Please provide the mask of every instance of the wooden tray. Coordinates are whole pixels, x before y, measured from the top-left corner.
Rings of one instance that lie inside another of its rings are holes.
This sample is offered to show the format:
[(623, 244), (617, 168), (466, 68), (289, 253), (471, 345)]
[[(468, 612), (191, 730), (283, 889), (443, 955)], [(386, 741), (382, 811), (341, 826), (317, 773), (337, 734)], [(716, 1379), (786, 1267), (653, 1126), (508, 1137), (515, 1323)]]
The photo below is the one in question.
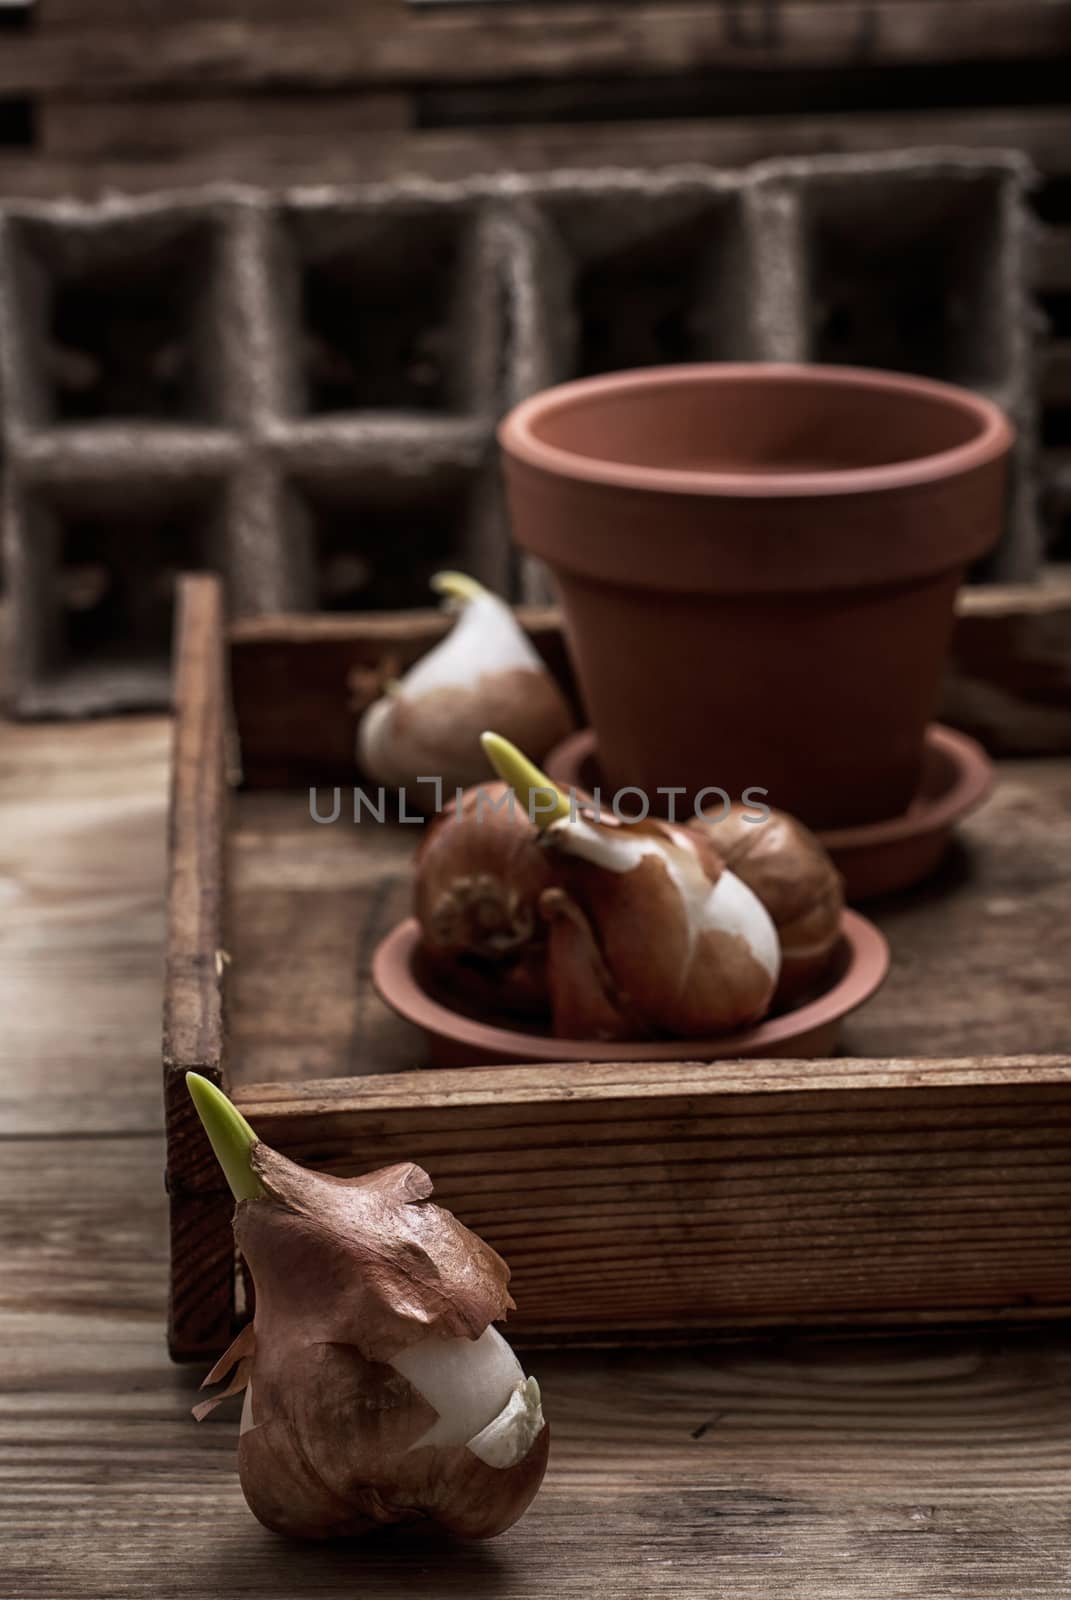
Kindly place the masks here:
[[(164, 1062), (172, 1249), (170, 1339), (175, 1358), (203, 1358), (224, 1346), (243, 1307), (230, 1230), (231, 1204), (186, 1095), (182, 1074), (192, 1066), (228, 1088), (265, 1139), (297, 1158), (344, 1175), (406, 1157), (429, 1168), (439, 1197), (507, 1256), (514, 1270), (515, 1336), (552, 1342), (662, 1340), (769, 1326), (871, 1326), (1053, 1317), (1071, 1312), (1071, 1057), (1059, 1054), (1069, 1022), (1067, 928), (1071, 880), (1071, 778), (1066, 761), (1014, 761), (935, 881), (875, 907), (895, 961), (884, 990), (845, 1028), (846, 1060), (423, 1069), (422, 1037), (387, 1012), (370, 987), (370, 956), (379, 938), (408, 908), (408, 861), (419, 827), (312, 823), (308, 785), (354, 783), (349, 675), (389, 654), (401, 668), (442, 633), (436, 615), (259, 619), (225, 630), (216, 579), (184, 579), (179, 610)], [(1016, 619), (968, 616), (973, 682), (1005, 683), (1001, 723), (1014, 749), (1015, 707), (1033, 692), (1019, 661), (1037, 609)], [(548, 611), (523, 616), (545, 658), (565, 677), (557, 619)]]

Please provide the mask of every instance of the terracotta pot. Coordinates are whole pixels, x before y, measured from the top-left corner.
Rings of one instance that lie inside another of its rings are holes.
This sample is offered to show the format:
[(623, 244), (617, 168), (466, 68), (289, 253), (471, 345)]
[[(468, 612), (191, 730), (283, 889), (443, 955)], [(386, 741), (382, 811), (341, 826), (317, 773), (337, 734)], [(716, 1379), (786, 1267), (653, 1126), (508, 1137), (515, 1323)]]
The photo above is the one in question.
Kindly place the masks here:
[(560, 594), (569, 646), (597, 736), (608, 788), (681, 785), (690, 799), (706, 785), (719, 785), (736, 800), (752, 785), (813, 827), (844, 827), (894, 816), (905, 810), (918, 785), (924, 732), (933, 711), (953, 618), (953, 600), (969, 564), (994, 544), (1000, 532), (1012, 428), (997, 406), (964, 390), (914, 377), (835, 367), (717, 363), (614, 374), (548, 389), (513, 410), (499, 429), (516, 542), (549, 564)]
[(889, 968), (889, 947), (879, 929), (855, 911), (843, 912), (841, 937), (818, 993), (792, 1008), (742, 1030), (709, 1039), (666, 1039), (632, 1042), (561, 1039), (535, 1026), (524, 1028), (513, 1020), (458, 1009), (457, 989), (429, 970), (423, 956), (419, 923), (412, 917), (397, 925), (373, 954), (373, 980), (382, 998), (396, 1013), (425, 1030), (434, 1066), (467, 1066), (582, 1061), (705, 1061), (753, 1058), (813, 1058), (833, 1054), (841, 1020), (868, 1000), (882, 984)]

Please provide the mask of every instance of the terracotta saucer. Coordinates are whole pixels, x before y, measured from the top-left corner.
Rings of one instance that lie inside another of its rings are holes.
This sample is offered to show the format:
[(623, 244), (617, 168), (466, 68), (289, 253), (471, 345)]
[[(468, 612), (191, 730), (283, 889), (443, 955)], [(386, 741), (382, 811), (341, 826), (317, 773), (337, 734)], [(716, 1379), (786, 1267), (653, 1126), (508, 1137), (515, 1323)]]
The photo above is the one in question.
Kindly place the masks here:
[(413, 917), (402, 922), (378, 945), (373, 958), (372, 977), (381, 998), (400, 1016), (422, 1028), (430, 1041), (433, 1064), (443, 1066), (590, 1061), (594, 1062), (679, 1060), (706, 1061), (761, 1057), (817, 1057), (832, 1054), (840, 1020), (867, 1000), (879, 987), (888, 971), (889, 953), (885, 938), (875, 926), (856, 912), (844, 911), (841, 939), (835, 951), (823, 991), (791, 1010), (768, 1018), (756, 1026), (712, 1039), (674, 1039), (625, 1043), (555, 1038), (537, 1027), (521, 1027), (515, 1018), (490, 1019), (455, 1009), (457, 1001), (440, 975), (432, 977), (423, 964), (419, 925)]
[[(847, 899), (856, 902), (914, 885), (936, 870), (949, 842), (953, 826), (989, 794), (994, 780), (993, 766), (983, 748), (969, 736), (939, 723), (931, 723), (926, 730), (922, 774), (915, 798), (903, 814), (875, 823), (823, 831), (818, 834), (845, 879)], [(571, 736), (553, 750), (544, 765), (548, 775), (563, 787), (590, 790), (599, 784), (597, 739), (590, 727)]]

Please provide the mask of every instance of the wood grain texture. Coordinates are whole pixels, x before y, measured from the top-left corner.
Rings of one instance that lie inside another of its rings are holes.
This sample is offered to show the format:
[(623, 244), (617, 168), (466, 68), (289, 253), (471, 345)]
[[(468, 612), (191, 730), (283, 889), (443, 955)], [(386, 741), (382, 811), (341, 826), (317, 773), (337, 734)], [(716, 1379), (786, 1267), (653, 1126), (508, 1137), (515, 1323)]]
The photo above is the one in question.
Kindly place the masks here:
[(154, 99), (150, 118), (143, 99), (93, 101), (59, 96), (46, 100), (38, 109), (37, 130), (40, 151), (49, 159), (89, 161), (130, 159), (168, 161), (199, 151), (211, 150), (215, 158), (238, 162), (250, 158), (291, 157), (303, 150), (312, 159), (325, 145), (373, 130), (397, 132), (410, 126), (413, 109), (411, 97), (397, 92), (372, 92), (331, 95), (260, 95), (247, 97), (205, 96), (176, 100)]
[(977, 0), (969, 7), (932, 0), (876, 0), (832, 6), (822, 0), (784, 0), (774, 8), (758, 10), (693, 1), (689, 3), (639, 4), (620, 9), (599, 4), (516, 4), (474, 13), (464, 8), (360, 7), (340, 26), (332, 19), (244, 19), (174, 21), (131, 17), (123, 27), (57, 28), (10, 39), (0, 60), (0, 90), (69, 92), (86, 98), (102, 91), (314, 87), (432, 81), (555, 77), (561, 73), (630, 76), (719, 67), (818, 67), (1043, 57), (1071, 50), (1071, 10), (1064, 3), (1023, 4), (1023, 0)]
[(163, 717), (105, 720), (71, 727), (63, 739), (51, 725), (0, 725), (0, 1128), (24, 1133), (160, 1130), (162, 1117), (159, 1077), (161, 960), (166, 859), (165, 814), (171, 731)]
[(212, 576), (190, 576), (180, 580), (177, 602), (174, 693), (175, 709), (169, 825), (169, 862), (163, 1026), (163, 1089), (166, 1133), (172, 1268), (169, 1335), (172, 1351), (185, 1356), (222, 1347), (230, 1335), (234, 1314), (234, 1254), (229, 1225), (230, 1203), (225, 1195), (214, 1200), (191, 1192), (218, 1168), (186, 1089), (185, 1074), (192, 1069), (226, 1088), (222, 974), (225, 960), (223, 847), (227, 785), (227, 680), (221, 583)]
[(174, 692), (175, 711), (169, 819), (169, 861), (164, 1036), (165, 1080), (188, 1068), (219, 1072), (224, 1051), (220, 967), (223, 946), (222, 889), (226, 786), (225, 746), (226, 684), (223, 642), (222, 586), (214, 576), (186, 577), (179, 583), (176, 628)]
[[(1071, 1358), (1064, 1333), (855, 1342), (793, 1339), (672, 1351), (531, 1353), (555, 1436), (547, 1482), (530, 1512), (508, 1535), (488, 1545), (459, 1546), (404, 1532), (357, 1545), (296, 1546), (261, 1530), (243, 1504), (235, 1470), (239, 1407), (233, 1401), (200, 1427), (188, 1415), (202, 1371), (170, 1367), (160, 1337), (167, 1289), (161, 1249), (166, 1223), (157, 1138), (6, 1142), (0, 1162), (0, 1334), (5, 1352), (0, 1412), (0, 1542), (5, 1600), (219, 1600), (311, 1594), (329, 1600), (491, 1596), (498, 1600), (581, 1600), (598, 1594), (640, 1600), (908, 1600), (1067, 1600), (1067, 1494), (1071, 1483)], [(71, 1026), (54, 1017), (57, 1044)]]
[[(0, 730), (0, 844), (5, 892), (1, 972), (12, 972), (0, 1037), (20, 1046), (5, 1063), (0, 1116), (0, 1585), (5, 1600), (290, 1600), (305, 1593), (324, 1599), (589, 1600), (594, 1595), (663, 1600), (1066, 1600), (1071, 1446), (1071, 1362), (1066, 1331), (844, 1342), (793, 1339), (658, 1352), (548, 1352), (529, 1358), (542, 1383), (555, 1437), (544, 1491), (518, 1528), (488, 1546), (441, 1545), (402, 1534), (356, 1546), (296, 1547), (266, 1534), (245, 1510), (236, 1478), (237, 1405), (198, 1427), (188, 1415), (204, 1368), (174, 1368), (165, 1355), (167, 1205), (160, 1134), (94, 1137), (110, 1113), (117, 1129), (160, 1125), (156, 1030), (163, 923), (162, 877), (167, 721), (158, 718)], [(24, 1136), (51, 1116), (62, 1138)], [(144, 999), (156, 971), (148, 1041)], [(464, 1074), (467, 1095), (487, 1076)]]
[(695, 162), (731, 168), (772, 157), (957, 146), (1026, 152), (1046, 176), (1061, 177), (1071, 172), (1071, 112), (1061, 107), (975, 109), (739, 116), (707, 119), (621, 120), (596, 123), (359, 133), (344, 141), (329, 141), (312, 153), (303, 148), (237, 155), (233, 150), (207, 151), (170, 161), (121, 159), (88, 162), (15, 153), (0, 154), (0, 191), (11, 195), (95, 198), (112, 190), (139, 193), (222, 180), (272, 184), (361, 182), (415, 175), (445, 180), (504, 171), (540, 172), (561, 167), (649, 167)]
[(843, 1029), (841, 1045), (851, 1053), (877, 1056), (905, 1053), (921, 1057), (991, 1053), (1064, 1053), (1071, 1033), (1071, 940), (1068, 933), (1068, 908), (1071, 903), (1071, 770), (1065, 760), (1000, 762), (996, 788), (988, 801), (961, 825), (939, 874), (914, 889), (867, 906), (891, 943), (892, 965), (883, 989)]
[(341, 1085), (246, 1090), (239, 1103), (268, 1142), (311, 1164), (350, 1174), (403, 1158), (416, 1159), (432, 1173), (439, 1196), (512, 1262), (519, 1332), (542, 1338), (596, 1334), (613, 1342), (636, 1333), (810, 1323), (836, 1325), (1067, 1314), (1071, 1295), (1071, 1057), (1058, 1062), (949, 1064), (931, 1063), (850, 1062), (796, 1073), (788, 1062), (681, 1070), (626, 1066), (599, 1072), (584, 1066), (402, 1076)]
[(974, 734), (991, 752), (1002, 755), (1071, 753), (1071, 576), (1064, 569), (1050, 567), (1041, 586), (974, 588), (962, 590), (940, 709), (943, 719)]

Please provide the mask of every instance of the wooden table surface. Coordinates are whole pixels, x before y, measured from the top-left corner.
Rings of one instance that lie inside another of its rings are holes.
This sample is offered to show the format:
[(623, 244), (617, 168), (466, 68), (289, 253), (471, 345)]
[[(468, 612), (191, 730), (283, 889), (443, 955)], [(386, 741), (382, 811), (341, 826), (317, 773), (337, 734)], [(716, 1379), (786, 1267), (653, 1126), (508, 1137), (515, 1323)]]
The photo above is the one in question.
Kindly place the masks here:
[[(827, 1344), (804, 1340), (674, 1351), (535, 1355), (554, 1433), (551, 1467), (542, 1496), (516, 1530), (488, 1546), (457, 1547), (399, 1532), (355, 1547), (291, 1547), (263, 1531), (244, 1508), (233, 1466), (238, 1414), (227, 1406), (198, 1428), (188, 1415), (199, 1373), (171, 1367), (164, 1352), (165, 1218), (158, 1057), (168, 722), (151, 718), (63, 727), (0, 728), (0, 1600), (95, 1600), (301, 1596), (552, 1597), (672, 1596), (685, 1600), (1066, 1600), (1071, 1593), (1071, 1344), (1066, 1331)], [(1003, 794), (1012, 794), (1025, 769), (1006, 767)], [(1055, 791), (1068, 795), (1066, 763)]]

